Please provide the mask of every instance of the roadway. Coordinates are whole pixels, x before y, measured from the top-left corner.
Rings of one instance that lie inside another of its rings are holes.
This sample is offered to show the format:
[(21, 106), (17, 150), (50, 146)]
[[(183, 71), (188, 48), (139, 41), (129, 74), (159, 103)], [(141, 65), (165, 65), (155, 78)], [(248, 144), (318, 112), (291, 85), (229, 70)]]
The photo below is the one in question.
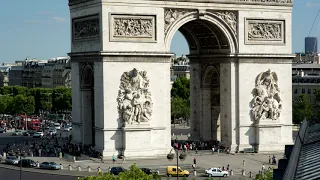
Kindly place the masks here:
[(74, 176), (69, 176), (57, 175), (41, 173), (33, 172), (21, 171), (21, 179), (20, 176), (20, 171), (18, 170), (4, 168), (0, 168), (0, 179), (7, 180), (77, 180), (78, 177)]

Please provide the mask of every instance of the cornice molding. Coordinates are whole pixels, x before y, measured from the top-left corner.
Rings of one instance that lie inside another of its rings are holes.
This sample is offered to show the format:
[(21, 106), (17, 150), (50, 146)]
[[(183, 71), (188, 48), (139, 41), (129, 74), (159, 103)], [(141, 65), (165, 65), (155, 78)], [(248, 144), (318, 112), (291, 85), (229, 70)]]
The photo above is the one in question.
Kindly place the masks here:
[(69, 0), (69, 4), (68, 2), (69, 6), (73, 6), (74, 5), (88, 2), (92, 1), (94, 0)]

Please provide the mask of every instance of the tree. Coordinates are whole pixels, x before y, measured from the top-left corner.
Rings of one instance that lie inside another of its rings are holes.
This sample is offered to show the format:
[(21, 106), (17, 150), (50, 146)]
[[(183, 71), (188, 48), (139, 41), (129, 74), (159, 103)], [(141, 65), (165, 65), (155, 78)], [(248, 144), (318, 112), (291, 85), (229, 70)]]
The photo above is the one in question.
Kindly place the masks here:
[(29, 114), (33, 114), (35, 109), (34, 104), (35, 106), (35, 100), (33, 96), (30, 96), (26, 97), (22, 95), (18, 95), (14, 97), (13, 102), (13, 110), (14, 114), (25, 114), (23, 113)]
[(183, 99), (189, 99), (190, 95), (190, 80), (185, 77), (180, 77), (182, 78), (177, 78), (175, 82), (173, 83), (171, 91), (171, 97), (179, 97)]
[(104, 174), (102, 173), (101, 173), (97, 176), (89, 176), (82, 178), (77, 179), (79, 180), (148, 180), (159, 179), (159, 177), (155, 177), (151, 175), (148, 175), (145, 173), (140, 169), (136, 167), (136, 164), (133, 164), (128, 171), (126, 171), (121, 173), (116, 177), (113, 175), (109, 173)]
[(301, 94), (293, 104), (293, 120), (294, 124), (300, 124), (301, 120), (302, 122), (304, 118), (307, 118), (307, 120), (310, 120), (312, 117), (314, 113), (313, 112), (313, 108), (310, 102), (310, 101), (309, 97), (305, 94)]
[(55, 110), (61, 111), (70, 110), (71, 110), (72, 106), (72, 94), (71, 89), (63, 87), (57, 87), (54, 91), (54, 102)]
[(255, 180), (273, 180), (273, 170), (271, 169), (272, 170), (267, 170), (265, 173), (259, 174), (256, 175)]

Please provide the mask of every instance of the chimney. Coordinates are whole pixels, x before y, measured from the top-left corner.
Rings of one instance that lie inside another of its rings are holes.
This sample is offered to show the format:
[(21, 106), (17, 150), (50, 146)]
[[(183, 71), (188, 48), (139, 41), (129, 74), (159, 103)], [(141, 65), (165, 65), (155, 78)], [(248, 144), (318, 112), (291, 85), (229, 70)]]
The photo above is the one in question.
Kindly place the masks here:
[(300, 75), (302, 77), (304, 77), (304, 73), (303, 70), (301, 70)]

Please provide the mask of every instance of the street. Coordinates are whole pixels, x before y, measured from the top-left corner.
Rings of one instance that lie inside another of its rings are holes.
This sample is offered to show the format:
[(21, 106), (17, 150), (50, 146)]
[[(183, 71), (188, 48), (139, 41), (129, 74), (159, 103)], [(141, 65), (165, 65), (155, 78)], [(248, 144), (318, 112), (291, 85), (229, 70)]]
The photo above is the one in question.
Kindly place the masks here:
[(20, 171), (18, 170), (9, 169), (5, 168), (0, 168), (0, 179), (3, 180), (73, 180), (77, 180), (77, 177), (73, 176), (54, 175), (50, 174), (41, 173), (31, 172), (22, 172), (21, 177), (21, 179), (20, 178)]

